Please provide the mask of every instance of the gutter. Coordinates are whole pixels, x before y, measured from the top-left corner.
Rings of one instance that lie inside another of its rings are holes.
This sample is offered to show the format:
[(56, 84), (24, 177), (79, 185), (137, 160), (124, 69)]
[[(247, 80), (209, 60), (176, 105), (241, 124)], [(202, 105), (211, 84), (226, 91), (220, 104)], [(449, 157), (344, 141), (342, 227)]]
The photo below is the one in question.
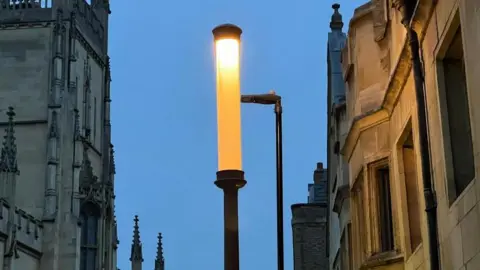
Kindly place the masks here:
[(438, 231), (437, 207), (436, 196), (433, 186), (430, 155), (430, 141), (429, 141), (427, 112), (424, 73), (424, 68), (420, 56), (420, 51), (421, 45), (419, 41), (418, 35), (413, 26), (414, 13), (417, 13), (420, 0), (404, 0), (402, 10), (403, 16), (402, 21), (407, 31), (407, 36), (411, 54), (415, 87), (415, 94), (417, 105), (418, 128), (419, 142), (419, 146), (421, 162), (424, 198), (426, 207), (428, 238), (429, 245), (430, 269), (435, 270), (440, 270), (440, 265)]

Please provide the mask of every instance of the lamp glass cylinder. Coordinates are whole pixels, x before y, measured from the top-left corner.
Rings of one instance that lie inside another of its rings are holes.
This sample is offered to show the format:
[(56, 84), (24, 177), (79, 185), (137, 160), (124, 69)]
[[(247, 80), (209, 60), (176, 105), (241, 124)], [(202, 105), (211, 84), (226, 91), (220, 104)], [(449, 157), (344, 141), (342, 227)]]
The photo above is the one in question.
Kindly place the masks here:
[(240, 69), (240, 39), (241, 31), (238, 27), (231, 25), (222, 25), (213, 30), (215, 45), (216, 71), (217, 113), (218, 143), (218, 170), (242, 170), (241, 134), (241, 118)]

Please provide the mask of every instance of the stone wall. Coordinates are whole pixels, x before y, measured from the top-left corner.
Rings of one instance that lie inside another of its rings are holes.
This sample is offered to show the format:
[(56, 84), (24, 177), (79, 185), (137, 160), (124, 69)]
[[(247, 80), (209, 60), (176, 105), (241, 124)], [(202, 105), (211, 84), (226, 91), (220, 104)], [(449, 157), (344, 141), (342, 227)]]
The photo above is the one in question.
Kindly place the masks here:
[(323, 204), (295, 204), (291, 206), (292, 212), (293, 247), (294, 252), (294, 270), (323, 270), (328, 268), (327, 247), (327, 206)]
[[(363, 205), (352, 202), (354, 269), (372, 269), (380, 264), (384, 265), (382, 269), (430, 269), (429, 239), (425, 209), (419, 136), (418, 110), (416, 102), (411, 56), (404, 27), (400, 24), (401, 12), (391, 7), (388, 11), (390, 29), (382, 42), (374, 39), (374, 14), (362, 16), (362, 24), (351, 24), (350, 31), (355, 32), (349, 39), (349, 48), (345, 54), (344, 69), (349, 87), (349, 91), (357, 94), (347, 97), (347, 107), (374, 108), (370, 110), (357, 109), (350, 114), (351, 126), (342, 152), (349, 164), (351, 189), (358, 189), (365, 200)], [(413, 26), (420, 39), (425, 78), (426, 106), (428, 121), (431, 173), (437, 201), (439, 249), (442, 269), (455, 270), (467, 270), (480, 269), (480, 237), (477, 232), (480, 227), (480, 187), (477, 179), (480, 174), (480, 109), (476, 105), (480, 99), (477, 89), (480, 83), (478, 74), (480, 59), (475, 52), (480, 44), (480, 2), (473, 0), (426, 1), (420, 0), (414, 16)], [(464, 190), (457, 192), (451, 187), (455, 181), (452, 171), (451, 145), (464, 145), (464, 141), (452, 141), (448, 129), (448, 110), (445, 98), (445, 79), (441, 64), (457, 28), (461, 26), (463, 55), (469, 110), (475, 169), (475, 176)], [(378, 229), (381, 222), (376, 204), (378, 194), (375, 188), (376, 179), (374, 169), (380, 160), (390, 167), (390, 188), (392, 204), (395, 250), (379, 255), (378, 251), (380, 240)], [(367, 58), (372, 59), (376, 55), (376, 59), (389, 59), (390, 64), (382, 66), (390, 76), (364, 77), (364, 73), (371, 65)], [(404, 147), (411, 149), (410, 160), (405, 160)], [(418, 199), (410, 199), (415, 192)], [(382, 87), (370, 88), (370, 84)], [(371, 0), (369, 5), (379, 2)], [(383, 58), (382, 54), (390, 57)], [(367, 236), (362, 240), (361, 235)]]

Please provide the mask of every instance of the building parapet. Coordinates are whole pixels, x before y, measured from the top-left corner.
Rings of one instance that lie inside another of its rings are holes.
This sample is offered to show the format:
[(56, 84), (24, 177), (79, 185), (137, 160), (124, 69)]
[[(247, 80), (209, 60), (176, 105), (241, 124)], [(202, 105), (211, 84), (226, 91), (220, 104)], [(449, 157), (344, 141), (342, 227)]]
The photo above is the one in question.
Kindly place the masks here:
[(36, 22), (46, 22), (51, 21), (52, 15), (52, 0), (0, 0), (0, 24), (17, 24), (23, 22), (27, 22), (31, 23)]
[[(36, 219), (31, 215), (27, 213), (22, 209), (16, 208), (13, 223), (16, 227), (16, 240), (25, 246), (34, 251), (40, 253), (42, 252), (43, 232), (43, 226), (41, 221)], [(8, 227), (10, 206), (6, 200), (0, 199), (0, 233), (7, 235), (8, 233)]]
[(79, 25), (83, 33), (87, 35), (91, 42), (96, 45), (99, 49), (103, 51), (103, 44), (105, 37), (105, 31), (104, 26), (102, 22), (98, 17), (91, 5), (84, 0), (80, 0), (78, 3), (78, 13), (77, 20), (79, 21)]
[(300, 203), (298, 204), (294, 204), (291, 206), (292, 212), (292, 225), (306, 223), (327, 223), (328, 208), (327, 204), (323, 203)]

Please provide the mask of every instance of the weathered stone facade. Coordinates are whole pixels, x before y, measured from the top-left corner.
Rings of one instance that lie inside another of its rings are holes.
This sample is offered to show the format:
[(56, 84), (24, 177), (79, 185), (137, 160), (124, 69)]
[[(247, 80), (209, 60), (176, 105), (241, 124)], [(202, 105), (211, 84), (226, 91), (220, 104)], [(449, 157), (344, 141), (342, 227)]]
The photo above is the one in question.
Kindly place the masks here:
[[(0, 110), (7, 110), (7, 117), (0, 116), (0, 126), (7, 127), (0, 161), (0, 270), (117, 270), (117, 226), (114, 214), (115, 205), (114, 184), (115, 167), (113, 146), (111, 142), (110, 103), (110, 64), (108, 54), (108, 21), (110, 9), (109, 0), (0, 0)], [(159, 249), (155, 263), (155, 270), (164, 270), (164, 259), (159, 235)], [(140, 257), (133, 257), (132, 270), (140, 270), (142, 257), (140, 252)], [(134, 237), (133, 246), (141, 247), (141, 243)]]
[(328, 260), (326, 255), (327, 251), (327, 210), (326, 205), (314, 204), (293, 204), (292, 209), (293, 248), (294, 258), (294, 270), (320, 270), (328, 268)]
[(328, 247), (327, 238), (328, 222), (327, 217), (328, 213), (327, 198), (327, 169), (324, 169), (322, 163), (318, 163), (317, 168), (314, 172), (314, 184), (309, 184), (309, 201), (312, 203), (302, 204), (295, 204), (291, 206), (292, 212), (293, 245), (294, 265), (294, 270), (320, 270), (327, 269), (328, 265), (327, 251)]
[[(424, 175), (431, 176), (435, 196), (437, 220), (434, 225), (438, 230), (438, 247), (441, 268), (451, 270), (469, 270), (480, 269), (480, 236), (477, 232), (480, 227), (480, 184), (476, 182), (480, 171), (480, 108), (476, 105), (480, 98), (477, 89), (480, 84), (479, 68), (480, 58), (476, 52), (480, 44), (480, 2), (476, 0), (449, 0), (443, 1), (419, 0), (412, 15), (412, 22), (402, 21), (405, 2), (400, 0), (373, 0), (356, 9), (350, 24), (347, 43), (343, 52), (342, 62), (344, 79), (347, 86), (346, 95), (347, 118), (349, 130), (341, 151), (349, 166), (349, 184), (353, 242), (348, 246), (352, 253), (352, 269), (430, 269), (430, 242), (425, 201), (429, 194), (424, 194)], [(420, 39), (421, 71), (414, 74), (411, 48), (406, 29), (410, 24)], [(418, 120), (419, 110), (427, 110), (428, 144), (420, 144), (419, 134), (422, 123)], [(416, 89), (425, 92), (426, 108), (417, 106)], [(421, 153), (426, 153), (431, 163), (424, 167), (421, 162), (426, 158)], [(421, 152), (420, 147), (428, 147), (427, 152)]]
[[(8, 118), (0, 116), (0, 125), (7, 126), (6, 137), (2, 152), (2, 177), (0, 184), (5, 192), (1, 194), (4, 217), (3, 243), (0, 247), (3, 257), (3, 269), (37, 270), (90, 269), (116, 270), (117, 229), (114, 213), (114, 173), (113, 148), (110, 138), (110, 70), (107, 48), (109, 1), (94, 0), (90, 3), (70, 0), (12, 1), (0, 0), (0, 111), (9, 108)], [(7, 163), (10, 159), (16, 161), (15, 169)], [(8, 139), (13, 136), (14, 124), (16, 141)]]
[(346, 34), (342, 31), (344, 24), (339, 10), (340, 5), (335, 3), (332, 7), (334, 10), (330, 24), (331, 31), (328, 35), (327, 54), (328, 83), (327, 88), (328, 101), (327, 110), (327, 128), (328, 132), (327, 141), (327, 165), (328, 169), (329, 223), (329, 255), (330, 269), (335, 270), (339, 269), (344, 270), (349, 270), (349, 256), (348, 243), (351, 238), (350, 223), (349, 185), (348, 178), (348, 164), (342, 157), (340, 153), (340, 146), (344, 144), (348, 129), (345, 89), (345, 83), (343, 77), (341, 58), (346, 41)]

